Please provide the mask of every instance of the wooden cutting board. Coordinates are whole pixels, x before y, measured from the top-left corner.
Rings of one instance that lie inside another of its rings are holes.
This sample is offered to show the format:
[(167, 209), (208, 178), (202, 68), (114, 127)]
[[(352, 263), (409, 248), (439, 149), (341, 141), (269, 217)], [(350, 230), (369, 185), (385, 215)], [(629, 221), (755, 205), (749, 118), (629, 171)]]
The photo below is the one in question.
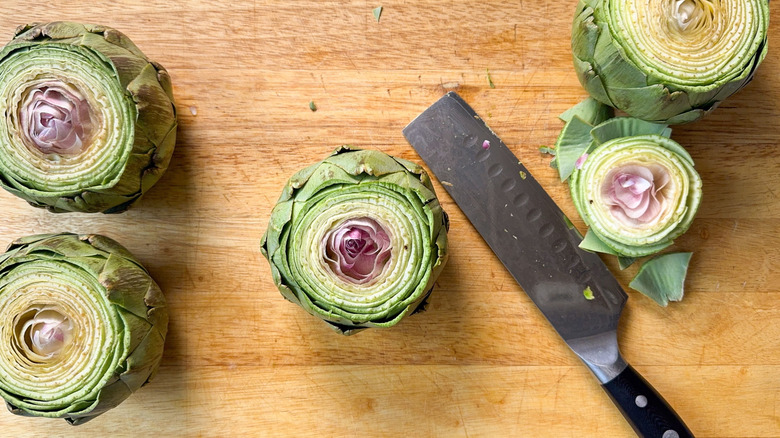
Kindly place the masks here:
[[(455, 89), (480, 113), (571, 217), (576, 217), (569, 195), (537, 148), (552, 144), (562, 125), (556, 116), (586, 96), (575, 77), (570, 58), (570, 27), (576, 1), (290, 1), (118, 0), (110, 2), (4, 0), (0, 17), (0, 39), (7, 41), (18, 23), (64, 19), (105, 24), (125, 31), (148, 56), (166, 66), (173, 79), (180, 117), (179, 140), (170, 170), (133, 210), (121, 215), (52, 214), (31, 207), (6, 192), (0, 193), (0, 242), (30, 234), (63, 231), (106, 234), (120, 241), (143, 261), (166, 293), (172, 321), (159, 377), (118, 408), (79, 428), (68, 427), (65, 421), (23, 418), (0, 412), (3, 436), (198, 436), (629, 437), (632, 431), (580, 361), (569, 351), (437, 183), (436, 188), (451, 219), (449, 263), (425, 313), (413, 316), (394, 328), (343, 337), (279, 296), (258, 246), (272, 208), (288, 177), (344, 144), (379, 149), (407, 159), (420, 161), (401, 135), (401, 128), (444, 93)], [(700, 123), (675, 128), (673, 137), (688, 148), (704, 180), (704, 201), (695, 223), (675, 248), (694, 252), (684, 301), (662, 308), (633, 290), (620, 326), (623, 355), (658, 389), (699, 437), (780, 437), (780, 170), (780, 64), (774, 46), (780, 31), (773, 25), (770, 54), (752, 83)], [(621, 272), (608, 261), (626, 287), (636, 268)], [(373, 18), (372, 8), (385, 6), (379, 23)]]

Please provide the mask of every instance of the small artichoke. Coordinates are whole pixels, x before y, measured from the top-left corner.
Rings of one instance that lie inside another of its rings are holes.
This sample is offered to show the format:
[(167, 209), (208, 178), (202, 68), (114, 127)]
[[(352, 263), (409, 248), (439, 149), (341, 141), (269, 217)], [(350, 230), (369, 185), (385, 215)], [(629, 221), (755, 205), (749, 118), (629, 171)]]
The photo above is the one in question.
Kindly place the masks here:
[[(609, 119), (594, 127), (581, 117), (576, 115), (571, 118), (558, 141), (556, 158), (559, 170), (573, 168), (569, 181), (570, 189), (576, 209), (589, 228), (581, 247), (610, 253), (627, 258), (640, 257), (656, 253), (669, 246), (690, 227), (701, 200), (702, 182), (687, 151), (669, 137), (672, 131), (666, 126), (626, 117)], [(588, 132), (588, 138), (583, 138), (572, 133)], [(574, 164), (566, 163), (575, 159)]]
[(124, 211), (155, 183), (167, 169), (175, 144), (177, 123), (170, 78), (164, 67), (149, 60), (125, 35), (109, 27), (68, 22), (20, 26), (13, 40), (0, 51), (0, 172), (0, 186), (34, 205), (56, 212), (95, 212), (114, 213)]
[(714, 109), (719, 103), (746, 85), (767, 53), (767, 33), (769, 18), (768, 0), (721, 1), (717, 0), (581, 0), (578, 5), (572, 29), (572, 45), (575, 68), (581, 83), (594, 99), (624, 111), (630, 116), (659, 123), (675, 124), (695, 121)]
[(441, 208), (427, 173), (418, 165), (377, 151), (349, 149), (345, 146), (324, 160), (298, 172), (289, 180), (271, 214), (270, 223), (262, 241), (262, 251), (269, 261), (274, 281), (283, 296), (329, 324), (340, 333), (348, 334), (369, 327), (390, 327), (423, 306), (447, 260), (447, 217)]
[(58, 234), (32, 236), (16, 240), (0, 258), (0, 394), (11, 412), (19, 415), (63, 418), (73, 425), (82, 424), (118, 405), (153, 377), (161, 361), (168, 320), (164, 298), (158, 286), (141, 265), (127, 250), (111, 239), (97, 235)]

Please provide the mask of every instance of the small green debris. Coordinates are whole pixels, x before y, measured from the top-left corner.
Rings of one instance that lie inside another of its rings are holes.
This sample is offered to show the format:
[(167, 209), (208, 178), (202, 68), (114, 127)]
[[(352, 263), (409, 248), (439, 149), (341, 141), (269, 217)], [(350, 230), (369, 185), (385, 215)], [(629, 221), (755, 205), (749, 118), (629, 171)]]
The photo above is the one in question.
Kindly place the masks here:
[(551, 148), (547, 146), (540, 146), (539, 149), (540, 153), (555, 156), (556, 154), (556, 152), (554, 148)]
[(586, 300), (591, 300), (595, 299), (592, 289), (589, 286), (584, 289), (583, 294)]
[(636, 258), (630, 257), (618, 256), (619, 267), (622, 271), (626, 269), (633, 264), (636, 260)]
[(381, 13), (382, 15), (383, 8), (384, 7), (381, 6), (377, 7), (372, 10), (374, 18), (378, 22), (380, 21)]
[(486, 68), (486, 73), (489, 87), (491, 88), (495, 88), (495, 86), (493, 82), (490, 74), (489, 69)]
[(563, 215), (563, 219), (566, 225), (569, 230), (576, 229), (575, 226), (567, 216)]
[(527, 176), (526, 172), (522, 171), (520, 171), (519, 174), (522, 180), (524, 180), (528, 177)]
[(310, 101), (309, 104), (309, 108), (312, 112), (316, 112), (317, 111), (317, 107), (315, 103), (312, 101)]

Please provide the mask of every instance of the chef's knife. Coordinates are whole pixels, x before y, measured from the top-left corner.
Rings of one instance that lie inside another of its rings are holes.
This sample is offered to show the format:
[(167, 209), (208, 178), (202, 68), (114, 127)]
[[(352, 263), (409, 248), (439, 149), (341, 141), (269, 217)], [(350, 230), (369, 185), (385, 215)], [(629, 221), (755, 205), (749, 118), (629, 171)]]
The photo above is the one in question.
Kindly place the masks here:
[(590, 369), (639, 436), (650, 438), (677, 438), (694, 436), (663, 398), (619, 355), (616, 326), (628, 296), (597, 254), (580, 249), (581, 235), (555, 203), (521, 163), (466, 102), (451, 91), (427, 109), (404, 129), (404, 135), (512, 275), (569, 346)]

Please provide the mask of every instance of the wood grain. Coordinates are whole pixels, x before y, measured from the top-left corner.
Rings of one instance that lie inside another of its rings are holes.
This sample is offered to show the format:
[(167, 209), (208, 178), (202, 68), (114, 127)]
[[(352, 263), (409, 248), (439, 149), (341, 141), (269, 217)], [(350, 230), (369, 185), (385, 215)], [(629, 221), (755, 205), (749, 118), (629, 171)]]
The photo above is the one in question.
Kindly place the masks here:
[[(373, 148), (419, 162), (400, 130), (445, 91), (456, 90), (480, 113), (570, 216), (577, 217), (566, 190), (537, 148), (554, 142), (561, 125), (556, 116), (585, 96), (570, 65), (569, 32), (575, 1), (287, 1), (119, 0), (112, 2), (58, 1), (41, 8), (23, 0), (5, 0), (0, 15), (0, 33), (6, 41), (19, 23), (65, 19), (106, 24), (124, 31), (150, 57), (167, 67), (173, 79), (180, 117), (179, 141), (170, 170), (136, 207), (122, 215), (53, 214), (34, 209), (5, 192), (0, 193), (0, 242), (35, 233), (66, 231), (107, 234), (123, 243), (144, 262), (166, 293), (172, 316), (162, 369), (156, 380), (116, 409), (77, 429), (58, 421), (0, 415), (3, 436), (203, 436), (628, 437), (632, 432), (593, 378), (556, 335), (436, 181), (444, 207), (451, 216), (451, 259), (426, 312), (409, 318), (395, 328), (342, 337), (285, 300), (276, 292), (258, 246), (271, 210), (287, 178), (298, 169), (319, 160), (341, 144)], [(780, 60), (772, 50), (751, 84), (703, 121), (674, 129), (674, 138), (689, 149), (704, 180), (704, 203), (691, 229), (675, 246), (694, 253), (684, 301), (662, 308), (633, 291), (620, 324), (620, 340), (625, 357), (665, 396), (698, 437), (780, 437), (780, 200)], [(620, 271), (609, 261), (622, 284), (627, 285), (637, 268)], [(377, 24), (370, 11), (381, 3), (385, 10)], [(773, 49), (779, 32), (772, 26), (770, 38)], [(487, 70), (496, 88), (488, 86)]]

